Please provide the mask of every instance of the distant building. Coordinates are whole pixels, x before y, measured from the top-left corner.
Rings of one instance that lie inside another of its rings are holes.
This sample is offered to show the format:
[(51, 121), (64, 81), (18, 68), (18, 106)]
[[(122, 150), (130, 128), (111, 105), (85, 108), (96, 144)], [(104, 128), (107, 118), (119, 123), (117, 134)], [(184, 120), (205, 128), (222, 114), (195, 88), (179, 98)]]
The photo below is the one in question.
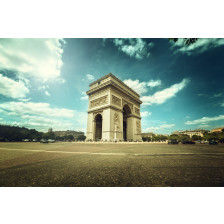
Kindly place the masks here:
[(187, 130), (181, 131), (183, 130), (179, 131), (176, 131), (171, 133), (172, 135), (176, 134), (177, 135), (186, 135), (190, 136), (191, 139), (193, 135), (199, 136), (203, 137), (204, 135), (204, 133), (210, 132), (207, 130), (201, 129), (197, 129), (195, 130)]
[(52, 132), (54, 133), (56, 137), (61, 137), (71, 135), (75, 137), (73, 138), (76, 138), (80, 135), (84, 135), (84, 132), (81, 132), (72, 130), (68, 130), (66, 131), (56, 131)]
[(48, 131), (50, 133), (52, 133), (53, 129), (51, 128), (49, 128)]
[(216, 128), (211, 130), (211, 132), (224, 132), (224, 127), (219, 127), (221, 128)]
[(152, 138), (153, 135), (156, 135), (152, 132), (148, 132), (150, 133), (143, 133), (141, 134), (143, 138), (144, 137), (148, 137)]

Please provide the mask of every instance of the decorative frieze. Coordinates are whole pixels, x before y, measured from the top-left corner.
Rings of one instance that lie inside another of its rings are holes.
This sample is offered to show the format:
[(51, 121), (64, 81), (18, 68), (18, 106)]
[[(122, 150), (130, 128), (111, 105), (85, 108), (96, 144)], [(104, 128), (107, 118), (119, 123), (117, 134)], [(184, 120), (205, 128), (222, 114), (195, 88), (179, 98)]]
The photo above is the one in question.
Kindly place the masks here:
[(100, 90), (90, 95), (89, 94), (89, 99), (93, 99), (101, 95), (101, 96), (107, 94), (108, 94), (108, 89), (102, 89), (104, 90)]
[(113, 104), (118, 106), (121, 107), (121, 99), (113, 95), (112, 96), (112, 102)]
[(140, 109), (135, 107), (135, 114), (139, 115), (140, 117)]
[(99, 106), (108, 104), (108, 95), (101, 97), (97, 99), (90, 101), (90, 108), (99, 107)]

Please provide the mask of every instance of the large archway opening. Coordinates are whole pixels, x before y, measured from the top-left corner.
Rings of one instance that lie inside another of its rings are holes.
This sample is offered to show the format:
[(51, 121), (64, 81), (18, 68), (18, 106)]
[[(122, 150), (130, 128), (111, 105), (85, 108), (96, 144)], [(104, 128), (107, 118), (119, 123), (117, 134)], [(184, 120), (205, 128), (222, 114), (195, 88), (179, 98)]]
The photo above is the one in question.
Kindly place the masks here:
[(96, 115), (95, 120), (96, 125), (95, 126), (95, 140), (98, 141), (102, 139), (102, 116), (103, 115), (100, 114)]
[(128, 115), (129, 115), (131, 114), (131, 110), (129, 106), (128, 105), (124, 105), (123, 110), (123, 137), (124, 141), (127, 141), (127, 137), (128, 125)]

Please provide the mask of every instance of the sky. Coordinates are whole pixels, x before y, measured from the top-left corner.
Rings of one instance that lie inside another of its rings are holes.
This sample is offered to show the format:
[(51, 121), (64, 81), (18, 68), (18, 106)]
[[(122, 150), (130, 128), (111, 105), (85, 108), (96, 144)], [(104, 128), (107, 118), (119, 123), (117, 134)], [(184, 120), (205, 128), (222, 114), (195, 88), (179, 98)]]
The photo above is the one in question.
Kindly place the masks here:
[(110, 73), (116, 76), (139, 94), (142, 101), (141, 109), (142, 123), (142, 132), (150, 132), (168, 134), (176, 130), (210, 129), (224, 126), (224, 92), (223, 88), (224, 78), (224, 39), (211, 38), (207, 39), (198, 39), (195, 43), (188, 46), (184, 44), (183, 38), (174, 43), (167, 38), (160, 39), (130, 38), (101, 39), (94, 38), (52, 39), (31, 39), (0, 39), (0, 123), (5, 124), (30, 128), (45, 132), (51, 127), (55, 130), (74, 130), (86, 132), (87, 122), (88, 98), (86, 92), (89, 88), (89, 84), (99, 78)]

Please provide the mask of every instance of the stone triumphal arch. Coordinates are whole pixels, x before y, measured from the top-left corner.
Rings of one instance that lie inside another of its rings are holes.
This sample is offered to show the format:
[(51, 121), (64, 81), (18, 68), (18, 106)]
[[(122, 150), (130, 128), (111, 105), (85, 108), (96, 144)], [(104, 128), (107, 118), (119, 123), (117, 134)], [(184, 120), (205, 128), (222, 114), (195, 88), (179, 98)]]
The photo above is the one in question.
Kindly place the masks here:
[(90, 89), (86, 92), (89, 97), (88, 117), (87, 124), (87, 140), (91, 140), (95, 141), (100, 140), (112, 141), (116, 140), (133, 141), (141, 141), (141, 127), (140, 106), (141, 102), (139, 98), (140, 96), (133, 90), (112, 74), (111, 73), (95, 81), (89, 85)]

